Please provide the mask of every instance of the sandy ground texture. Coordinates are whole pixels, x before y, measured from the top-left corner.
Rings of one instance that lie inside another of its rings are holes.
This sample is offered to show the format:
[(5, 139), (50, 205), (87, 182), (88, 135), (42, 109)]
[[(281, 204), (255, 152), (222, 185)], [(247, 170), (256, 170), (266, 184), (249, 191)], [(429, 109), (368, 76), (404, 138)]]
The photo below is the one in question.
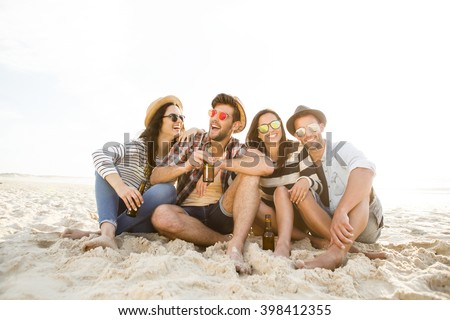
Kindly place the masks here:
[(181, 240), (170, 241), (156, 234), (123, 234), (117, 237), (119, 250), (97, 248), (86, 253), (81, 250), (82, 244), (93, 236), (77, 240), (63, 239), (58, 235), (67, 227), (94, 230), (98, 229), (93, 184), (85, 179), (0, 175), (0, 299), (7, 299), (450, 299), (450, 190), (445, 189), (409, 191), (391, 198), (393, 190), (381, 190), (379, 194), (385, 209), (385, 227), (378, 243), (373, 245), (357, 244), (359, 248), (369, 251), (385, 250), (389, 256), (387, 260), (370, 260), (362, 254), (350, 254), (346, 265), (333, 271), (323, 269), (297, 270), (293, 264), (293, 258), (308, 259), (322, 252), (313, 248), (307, 239), (293, 243), (291, 259), (277, 258), (269, 252), (261, 250), (261, 237), (250, 237), (247, 241), (244, 258), (252, 265), (252, 275), (238, 275), (225, 253), (225, 244), (219, 243), (205, 249)]

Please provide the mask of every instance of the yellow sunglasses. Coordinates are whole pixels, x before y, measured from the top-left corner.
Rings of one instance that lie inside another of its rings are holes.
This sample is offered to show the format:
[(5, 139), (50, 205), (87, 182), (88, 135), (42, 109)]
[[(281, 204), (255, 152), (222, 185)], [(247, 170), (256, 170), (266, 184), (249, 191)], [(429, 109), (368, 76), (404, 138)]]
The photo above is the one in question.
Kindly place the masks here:
[(263, 124), (258, 127), (257, 128), (260, 133), (264, 134), (268, 132), (269, 130), (269, 126), (273, 128), (274, 129), (279, 129), (281, 126), (281, 121), (279, 120), (275, 120), (267, 124)]

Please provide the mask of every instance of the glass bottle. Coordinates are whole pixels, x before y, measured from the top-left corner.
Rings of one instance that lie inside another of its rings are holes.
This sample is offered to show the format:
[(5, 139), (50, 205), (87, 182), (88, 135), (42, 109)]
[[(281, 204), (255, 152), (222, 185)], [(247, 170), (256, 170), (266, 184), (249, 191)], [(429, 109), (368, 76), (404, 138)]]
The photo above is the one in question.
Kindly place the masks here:
[[(147, 164), (144, 169), (144, 175), (145, 179), (143, 181), (142, 179), (138, 189), (138, 190), (142, 196), (144, 194), (146, 185), (147, 185), (147, 181), (148, 181), (151, 174), (152, 170), (149, 164)], [(132, 210), (127, 210), (126, 213), (128, 216), (133, 217), (133, 218), (137, 216), (139, 210), (139, 206), (137, 209), (138, 210), (130, 209)]]
[(263, 250), (270, 250), (274, 251), (275, 244), (274, 243), (275, 238), (274, 233), (272, 229), (271, 222), (271, 215), (266, 213), (265, 218), (265, 229), (263, 235)]
[(203, 170), (203, 182), (210, 182), (208, 183), (214, 182), (214, 164), (210, 164), (206, 162), (205, 162)]
[[(203, 174), (203, 182), (211, 183), (214, 182), (214, 164), (209, 164), (208, 162), (204, 161)], [(212, 143), (210, 142), (208, 142), (205, 148), (206, 151), (211, 155), (213, 151)]]
[[(135, 211), (132, 207), (131, 210), (127, 210), (126, 213), (128, 216), (133, 217), (133, 218), (137, 216), (139, 210), (139, 206)], [(142, 180), (140, 184), (138, 189), (141, 195), (143, 194), (145, 190), (146, 182), (145, 180)]]

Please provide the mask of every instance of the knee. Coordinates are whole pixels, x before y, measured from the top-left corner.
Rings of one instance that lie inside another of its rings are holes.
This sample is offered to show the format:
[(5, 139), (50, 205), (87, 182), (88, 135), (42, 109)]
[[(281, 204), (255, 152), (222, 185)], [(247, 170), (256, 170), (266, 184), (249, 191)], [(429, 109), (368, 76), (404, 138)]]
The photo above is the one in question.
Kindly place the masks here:
[(247, 188), (252, 188), (259, 189), (260, 176), (255, 176), (242, 174), (240, 178), (240, 184), (244, 186), (247, 190)]
[(317, 205), (316, 199), (315, 198), (311, 191), (308, 191), (305, 198), (303, 201), (298, 202), (297, 207), (297, 208), (303, 212), (305, 209), (310, 208)]
[(161, 183), (163, 184), (157, 184), (151, 187), (144, 195), (144, 200), (145, 202), (145, 198), (153, 199), (162, 204), (174, 204), (176, 201), (176, 191), (175, 187), (171, 184), (165, 183)]
[(152, 225), (159, 231), (174, 232), (181, 228), (176, 212), (174, 212), (171, 205), (164, 204), (157, 207), (154, 212), (151, 218)]
[(284, 186), (277, 186), (274, 192), (274, 198), (276, 199), (285, 198), (289, 198), (289, 190)]

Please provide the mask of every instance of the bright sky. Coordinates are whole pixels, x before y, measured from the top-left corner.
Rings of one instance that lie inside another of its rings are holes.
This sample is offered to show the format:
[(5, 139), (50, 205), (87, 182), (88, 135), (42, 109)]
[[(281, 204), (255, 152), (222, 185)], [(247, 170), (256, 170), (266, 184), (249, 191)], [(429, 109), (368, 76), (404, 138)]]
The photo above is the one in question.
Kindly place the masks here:
[(91, 152), (109, 141), (123, 142), (123, 134), (129, 132), (132, 137), (142, 129), (146, 108), (153, 99), (169, 94), (177, 95), (185, 105), (186, 125), (207, 128), (207, 111), (214, 96), (221, 92), (237, 95), (243, 102), (250, 122), (257, 111), (269, 107), (278, 111), (285, 122), (299, 104), (321, 109), (327, 115), (333, 138), (351, 141), (377, 164), (379, 180), (393, 185), (400, 180), (407, 184), (416, 182), (427, 174), (435, 178), (450, 177), (447, 165), (450, 154), (447, 144), (449, 122), (443, 111), (450, 109), (450, 5), (448, 1), (257, 1), (167, 0), (163, 1), (29, 0), (0, 0), (0, 171), (45, 175), (93, 176)]

